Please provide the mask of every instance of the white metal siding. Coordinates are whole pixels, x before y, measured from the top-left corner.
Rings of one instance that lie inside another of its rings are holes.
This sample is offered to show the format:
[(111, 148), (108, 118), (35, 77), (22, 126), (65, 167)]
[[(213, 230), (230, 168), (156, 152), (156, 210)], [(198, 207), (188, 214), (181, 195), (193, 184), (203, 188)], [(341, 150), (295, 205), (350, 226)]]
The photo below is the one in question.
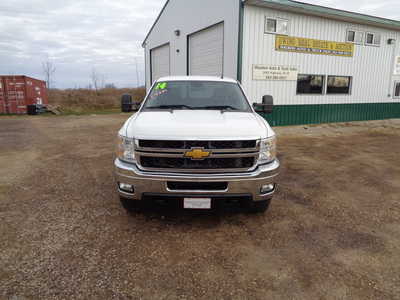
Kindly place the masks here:
[(155, 48), (151, 50), (151, 71), (152, 83), (161, 77), (170, 75), (170, 46), (171, 45), (168, 44)]
[[(224, 53), (223, 58), (224, 72), (224, 76), (229, 77), (236, 78), (237, 74), (239, 22), (239, 0), (170, 0), (145, 42), (146, 78), (146, 87), (149, 88), (151, 82), (150, 75), (151, 71), (150, 66), (150, 49), (166, 43), (170, 43), (171, 52), (170, 61), (171, 61), (170, 70), (171, 75), (187, 75), (188, 67), (188, 36), (212, 25), (219, 23), (224, 22)], [(180, 30), (180, 36), (175, 35), (175, 30)]]
[(223, 71), (223, 62), (224, 28), (223, 23), (221, 23), (200, 31), (189, 36), (188, 44), (189, 50), (188, 56), (189, 66), (189, 75), (201, 75), (220, 76)]
[[(274, 97), (275, 103), (280, 105), (299, 104), (353, 103), (392, 102), (398, 102), (389, 97), (393, 90), (393, 81), (397, 78), (393, 75), (393, 55), (399, 52), (399, 44), (400, 36), (399, 32), (316, 17), (297, 14), (253, 6), (246, 5), (244, 15), (242, 81), (247, 93), (252, 101), (260, 102), (263, 95), (270, 94)], [(381, 33), (381, 47), (355, 45), (354, 57), (342, 57), (275, 51), (275, 34), (264, 34), (264, 20), (265, 16), (284, 18), (289, 20), (289, 35), (292, 36), (334, 41), (344, 42), (347, 29), (351, 28), (367, 32), (367, 31)], [(353, 77), (352, 90), (351, 95), (296, 95), (297, 81), (252, 81), (252, 64), (279, 65), (296, 66), (301, 74), (343, 75)], [(388, 37), (396, 39), (396, 46), (387, 44)]]

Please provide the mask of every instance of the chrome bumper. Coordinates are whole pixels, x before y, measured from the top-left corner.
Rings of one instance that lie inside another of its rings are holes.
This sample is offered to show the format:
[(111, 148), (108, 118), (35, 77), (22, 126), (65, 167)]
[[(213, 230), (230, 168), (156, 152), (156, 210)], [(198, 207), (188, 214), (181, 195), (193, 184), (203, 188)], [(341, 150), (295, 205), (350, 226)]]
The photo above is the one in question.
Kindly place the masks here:
[[(252, 172), (240, 173), (202, 174), (166, 173), (141, 171), (136, 165), (123, 162), (115, 158), (115, 176), (117, 183), (126, 183), (134, 186), (134, 193), (126, 193), (118, 188), (119, 194), (125, 198), (139, 200), (141, 200), (144, 193), (153, 193), (169, 195), (180, 194), (178, 195), (199, 196), (203, 194), (220, 196), (223, 195), (229, 196), (230, 195), (247, 194), (252, 195), (253, 201), (258, 201), (270, 199), (275, 191), (275, 189), (266, 194), (260, 194), (260, 189), (262, 185), (275, 184), (279, 172), (280, 164), (277, 159), (269, 164), (260, 166)], [(189, 190), (191, 191), (179, 190), (169, 190), (166, 183), (171, 181), (206, 182), (227, 182), (228, 186), (226, 190), (221, 191)]]

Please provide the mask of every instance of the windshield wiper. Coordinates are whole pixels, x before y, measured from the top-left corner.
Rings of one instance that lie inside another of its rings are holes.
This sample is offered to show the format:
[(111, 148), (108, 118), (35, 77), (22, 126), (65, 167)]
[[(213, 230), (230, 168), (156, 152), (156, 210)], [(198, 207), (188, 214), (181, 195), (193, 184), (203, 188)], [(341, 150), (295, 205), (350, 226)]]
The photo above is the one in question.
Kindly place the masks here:
[(192, 108), (195, 109), (201, 109), (216, 110), (220, 110), (221, 112), (222, 113), (226, 111), (235, 110), (240, 110), (237, 108), (232, 106), (226, 105), (223, 105), (219, 106), (212, 106), (196, 107)]
[(171, 110), (171, 112), (175, 109), (193, 109), (192, 107), (185, 105), (160, 105), (158, 106), (153, 106), (145, 107), (145, 109), (164, 109)]

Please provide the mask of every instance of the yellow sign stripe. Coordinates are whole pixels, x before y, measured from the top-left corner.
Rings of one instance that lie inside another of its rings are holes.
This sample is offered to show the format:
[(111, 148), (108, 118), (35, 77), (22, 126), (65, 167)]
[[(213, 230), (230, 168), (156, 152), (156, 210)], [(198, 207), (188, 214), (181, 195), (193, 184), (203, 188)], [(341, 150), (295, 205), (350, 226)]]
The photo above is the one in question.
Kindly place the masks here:
[(352, 57), (354, 53), (354, 44), (350, 43), (339, 42), (320, 40), (304, 38), (277, 35), (275, 41), (275, 49), (278, 51), (315, 54), (337, 56)]

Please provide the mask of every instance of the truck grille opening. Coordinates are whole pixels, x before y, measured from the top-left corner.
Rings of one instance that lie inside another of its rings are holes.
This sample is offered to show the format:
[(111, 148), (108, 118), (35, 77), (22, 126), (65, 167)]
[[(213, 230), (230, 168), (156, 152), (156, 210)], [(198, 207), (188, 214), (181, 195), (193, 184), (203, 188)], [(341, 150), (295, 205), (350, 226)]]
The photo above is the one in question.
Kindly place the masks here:
[(208, 149), (229, 149), (252, 148), (256, 148), (256, 140), (229, 141), (175, 141), (153, 140), (139, 140), (139, 147), (148, 148), (157, 148), (162, 149), (166, 148), (171, 149), (190, 149), (194, 147), (200, 147)]
[(142, 167), (149, 168), (160, 168), (171, 169), (175, 168), (180, 169), (224, 169), (247, 168), (251, 168), (255, 163), (255, 157), (225, 158), (209, 158), (202, 160), (192, 160), (189, 158), (153, 157), (143, 156), (140, 159), (140, 163)]
[[(145, 171), (157, 171), (180, 172), (185, 171), (193, 173), (216, 173), (220, 171), (233, 172), (239, 171), (244, 172), (254, 167), (259, 155), (259, 148), (256, 140), (223, 141), (219, 140), (198, 141), (182, 140), (184, 141), (175, 140), (171, 141), (161, 140), (139, 140), (135, 153), (138, 162), (141, 168)], [(208, 152), (203, 159), (197, 159), (187, 154), (194, 150)]]
[(168, 189), (173, 190), (179, 191), (180, 190), (194, 190), (213, 191), (222, 191), (226, 190), (228, 186), (228, 182), (167, 182), (167, 185)]

